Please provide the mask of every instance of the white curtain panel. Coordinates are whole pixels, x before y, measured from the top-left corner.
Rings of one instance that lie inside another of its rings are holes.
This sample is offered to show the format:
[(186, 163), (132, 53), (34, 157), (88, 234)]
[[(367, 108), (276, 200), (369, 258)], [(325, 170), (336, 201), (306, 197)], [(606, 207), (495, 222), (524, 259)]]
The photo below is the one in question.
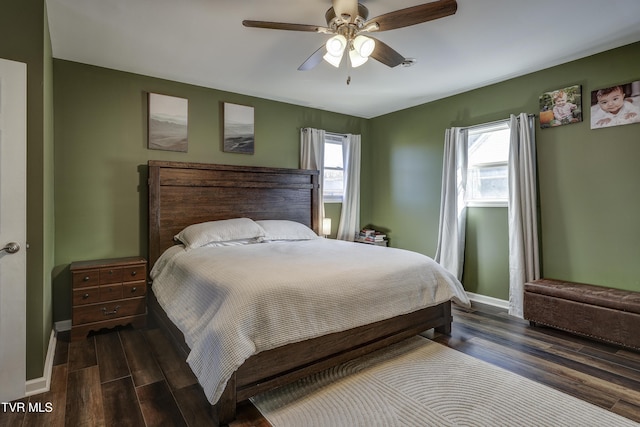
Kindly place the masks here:
[(524, 282), (540, 279), (538, 236), (536, 174), (536, 152), (534, 119), (523, 113), (518, 116), (510, 115), (510, 127), (511, 131), (508, 167), (509, 193), (508, 215), (509, 229), (509, 267), (510, 281), (509, 314), (522, 318), (523, 314)]
[[(309, 128), (302, 128), (300, 132), (300, 139), (301, 143), (300, 152), (300, 168), (304, 169), (319, 170), (319, 188), (318, 195), (319, 199), (316, 213), (319, 220), (319, 227), (321, 227), (322, 221), (325, 215), (324, 210), (323, 189), (324, 159), (325, 130)], [(321, 230), (318, 229), (314, 232), (321, 234)]]
[(466, 215), (466, 205), (465, 201), (467, 176), (467, 155), (468, 149), (467, 142), (468, 130), (454, 127), (445, 131), (445, 137), (440, 211), (438, 241), (434, 259), (445, 268), (461, 280), (463, 272), (465, 241)]
[(360, 180), (361, 158), (361, 136), (348, 134), (343, 144), (344, 178), (344, 194), (339, 225), (337, 233), (337, 239), (350, 241), (354, 241), (355, 234), (359, 229), (360, 207)]

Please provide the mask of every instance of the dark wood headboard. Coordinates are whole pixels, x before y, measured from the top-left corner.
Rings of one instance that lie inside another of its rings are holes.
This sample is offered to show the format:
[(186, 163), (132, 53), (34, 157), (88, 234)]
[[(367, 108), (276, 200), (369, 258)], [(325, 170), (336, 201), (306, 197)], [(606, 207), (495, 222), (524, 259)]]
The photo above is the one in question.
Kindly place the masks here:
[(173, 237), (188, 225), (208, 221), (245, 217), (256, 220), (271, 219), (283, 219), (296, 221), (307, 225), (319, 234), (321, 219), (317, 217), (319, 178), (318, 171), (294, 169), (157, 161), (148, 161), (149, 207), (149, 265), (152, 266), (164, 250), (173, 245)]

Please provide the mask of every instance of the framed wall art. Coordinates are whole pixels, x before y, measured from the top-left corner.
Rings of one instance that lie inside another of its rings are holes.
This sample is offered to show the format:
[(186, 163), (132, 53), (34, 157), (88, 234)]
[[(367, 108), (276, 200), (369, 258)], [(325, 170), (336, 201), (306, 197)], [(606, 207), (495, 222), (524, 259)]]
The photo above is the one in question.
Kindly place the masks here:
[(582, 110), (581, 85), (575, 85), (564, 88), (544, 93), (539, 97), (540, 113), (540, 128), (546, 128), (582, 122)]
[(591, 92), (591, 129), (623, 125), (636, 123), (640, 123), (640, 81), (634, 81), (628, 83), (595, 90)]
[(253, 154), (255, 146), (254, 121), (254, 108), (250, 106), (241, 105), (229, 103), (223, 103), (223, 151), (232, 153)]
[(183, 98), (153, 93), (148, 93), (148, 149), (183, 152), (187, 152), (188, 148), (188, 100)]

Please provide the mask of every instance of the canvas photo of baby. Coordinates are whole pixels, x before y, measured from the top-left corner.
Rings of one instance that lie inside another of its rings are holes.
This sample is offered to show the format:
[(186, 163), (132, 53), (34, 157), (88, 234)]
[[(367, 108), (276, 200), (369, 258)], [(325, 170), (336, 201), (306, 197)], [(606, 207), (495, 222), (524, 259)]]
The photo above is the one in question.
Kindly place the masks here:
[(637, 81), (629, 83), (596, 90), (591, 93), (591, 129), (622, 125), (636, 123), (640, 123), (640, 81)]
[(581, 89), (581, 85), (577, 85), (544, 93), (540, 97), (540, 127), (545, 128), (564, 125), (581, 122), (582, 120)]

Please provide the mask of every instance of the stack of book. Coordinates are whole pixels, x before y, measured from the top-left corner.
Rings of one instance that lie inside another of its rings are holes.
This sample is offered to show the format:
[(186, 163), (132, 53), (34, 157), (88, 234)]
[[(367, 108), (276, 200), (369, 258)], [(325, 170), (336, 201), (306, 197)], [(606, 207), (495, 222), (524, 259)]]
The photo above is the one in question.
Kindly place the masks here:
[(386, 243), (387, 236), (381, 232), (372, 229), (364, 228), (356, 235), (356, 241), (364, 243), (377, 244), (385, 245)]

